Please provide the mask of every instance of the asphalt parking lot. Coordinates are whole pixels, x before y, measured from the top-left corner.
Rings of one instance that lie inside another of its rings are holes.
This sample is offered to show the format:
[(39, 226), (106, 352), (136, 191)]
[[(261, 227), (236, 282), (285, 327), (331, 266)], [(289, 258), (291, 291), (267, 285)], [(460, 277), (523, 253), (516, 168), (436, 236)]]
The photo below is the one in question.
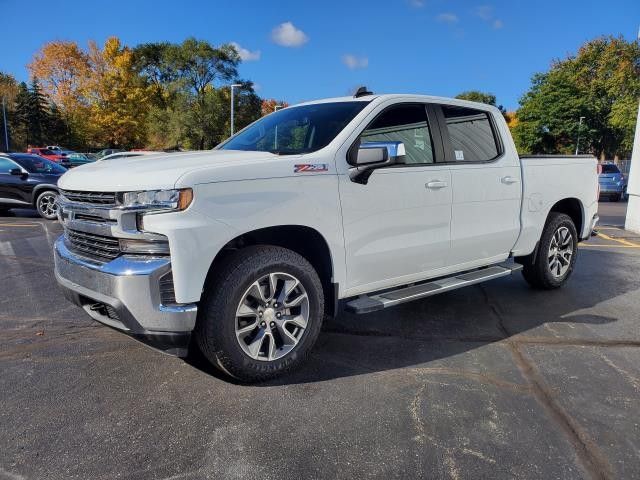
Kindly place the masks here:
[(602, 203), (600, 215), (606, 220), (598, 235), (582, 246), (573, 278), (565, 288), (551, 292), (531, 291), (519, 274), (366, 316), (343, 315), (326, 324), (310, 362), (297, 372), (278, 381), (256, 386), (234, 385), (196, 360), (190, 363), (161, 354), (92, 321), (80, 309), (66, 302), (58, 291), (52, 272), (51, 244), (60, 232), (58, 223), (42, 221), (27, 211), (0, 217), (0, 269), (2, 273), (0, 365), (0, 478), (16, 479), (101, 478), (184, 479), (213, 478), (280, 479), (317, 478), (640, 478), (640, 238), (615, 227), (624, 221), (624, 204)]

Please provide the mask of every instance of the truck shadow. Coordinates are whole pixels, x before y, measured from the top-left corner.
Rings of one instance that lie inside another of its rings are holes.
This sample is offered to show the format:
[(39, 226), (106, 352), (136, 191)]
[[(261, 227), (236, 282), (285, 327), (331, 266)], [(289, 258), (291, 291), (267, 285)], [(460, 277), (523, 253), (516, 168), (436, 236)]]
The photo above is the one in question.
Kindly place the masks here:
[[(307, 362), (295, 371), (280, 378), (260, 384), (266, 386), (312, 383), (397, 369), (423, 367), (432, 362), (507, 340), (540, 344), (567, 344), (576, 345), (620, 340), (629, 332), (622, 327), (618, 335), (613, 327), (594, 327), (624, 320), (619, 316), (608, 316), (591, 309), (597, 305), (637, 289), (629, 262), (630, 257), (619, 253), (582, 249), (573, 276), (564, 288), (552, 291), (537, 291), (530, 288), (519, 274), (402, 305), (387, 310), (364, 315), (342, 313), (336, 318), (326, 320), (317, 343)], [(201, 358), (197, 356), (187, 360), (196, 368), (229, 381)], [(633, 341), (640, 341), (640, 334)]]

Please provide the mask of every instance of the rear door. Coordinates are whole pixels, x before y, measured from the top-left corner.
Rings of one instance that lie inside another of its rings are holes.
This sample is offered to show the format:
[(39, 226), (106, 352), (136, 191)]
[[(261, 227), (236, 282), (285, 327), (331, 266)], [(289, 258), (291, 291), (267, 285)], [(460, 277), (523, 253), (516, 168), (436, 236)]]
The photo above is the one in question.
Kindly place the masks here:
[(452, 105), (439, 105), (437, 113), (442, 134), (446, 163), (450, 171), (452, 184), (451, 247), (448, 264), (454, 271), (501, 261), (507, 258), (519, 235), (522, 182), (519, 160), (514, 151), (507, 151), (499, 135), (496, 121), (489, 111)]

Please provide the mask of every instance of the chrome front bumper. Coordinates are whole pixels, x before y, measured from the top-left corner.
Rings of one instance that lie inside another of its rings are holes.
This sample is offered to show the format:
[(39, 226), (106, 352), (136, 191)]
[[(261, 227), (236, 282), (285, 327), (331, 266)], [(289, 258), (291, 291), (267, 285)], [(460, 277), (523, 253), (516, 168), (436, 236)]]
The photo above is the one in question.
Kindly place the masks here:
[(80, 306), (94, 319), (134, 337), (153, 347), (174, 355), (185, 356), (191, 332), (196, 324), (197, 304), (169, 305), (162, 305), (160, 291), (160, 278), (171, 271), (170, 259), (160, 258), (136, 258), (132, 256), (121, 256), (107, 263), (99, 264), (88, 261), (70, 251), (65, 244), (63, 235), (54, 244), (55, 276), (67, 299)]

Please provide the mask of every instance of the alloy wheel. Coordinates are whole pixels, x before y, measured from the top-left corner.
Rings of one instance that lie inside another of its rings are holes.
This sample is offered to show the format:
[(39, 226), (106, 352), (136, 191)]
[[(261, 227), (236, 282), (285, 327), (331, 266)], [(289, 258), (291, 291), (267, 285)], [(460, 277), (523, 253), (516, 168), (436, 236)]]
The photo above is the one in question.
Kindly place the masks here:
[(292, 275), (281, 272), (274, 272), (263, 276), (251, 284), (244, 294), (236, 310), (235, 327), (236, 337), (243, 351), (254, 360), (267, 361), (272, 361), (280, 359), (294, 350), (304, 335), (309, 319), (309, 299), (306, 291), (300, 281)]
[(40, 196), (38, 200), (38, 208), (42, 215), (49, 219), (56, 217), (57, 213), (57, 194), (53, 193), (46, 193)]
[(557, 229), (552, 238), (548, 252), (548, 263), (550, 271), (555, 278), (560, 278), (564, 276), (569, 269), (574, 251), (574, 240), (568, 228), (564, 226), (562, 226)]

